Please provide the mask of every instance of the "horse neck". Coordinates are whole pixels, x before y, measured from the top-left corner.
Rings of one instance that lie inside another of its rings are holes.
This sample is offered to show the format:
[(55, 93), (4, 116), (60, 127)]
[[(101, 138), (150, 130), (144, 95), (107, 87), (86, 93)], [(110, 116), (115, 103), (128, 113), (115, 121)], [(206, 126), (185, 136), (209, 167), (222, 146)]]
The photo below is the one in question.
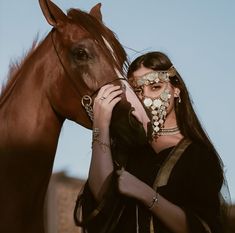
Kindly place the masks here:
[[(0, 116), (1, 122), (7, 121), (7, 124), (1, 124), (0, 129), (1, 138), (9, 141), (9, 134), (7, 133), (14, 129), (14, 134), (10, 134), (12, 138), (10, 140), (17, 140), (18, 137), (24, 136), (25, 140), (25, 143), (35, 143), (46, 138), (45, 144), (51, 143), (54, 150), (57, 143), (61, 127), (64, 119), (60, 119), (53, 110), (47, 97), (46, 89), (47, 85), (47, 80), (51, 71), (53, 66), (53, 62), (56, 58), (51, 43), (49, 34), (45, 39), (24, 63), (16, 75), (15, 80), (11, 87), (9, 87), (2, 99), (0, 110)], [(47, 61), (50, 57), (50, 62)]]

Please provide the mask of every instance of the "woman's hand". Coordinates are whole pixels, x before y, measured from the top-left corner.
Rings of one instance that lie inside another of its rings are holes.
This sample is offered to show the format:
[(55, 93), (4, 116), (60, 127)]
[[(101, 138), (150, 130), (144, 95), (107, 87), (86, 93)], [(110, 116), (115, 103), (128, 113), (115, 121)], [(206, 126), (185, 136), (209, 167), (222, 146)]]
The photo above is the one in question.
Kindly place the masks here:
[(117, 171), (118, 179), (118, 189), (120, 193), (124, 195), (129, 197), (134, 198), (140, 201), (147, 206), (149, 206), (151, 203), (152, 198), (155, 194), (155, 192), (152, 188), (142, 181), (128, 172), (123, 169), (125, 168), (123, 168)]
[(103, 86), (98, 93), (97, 96), (94, 101), (93, 111), (94, 115), (94, 126), (100, 128), (109, 126), (112, 114), (112, 111), (114, 107), (121, 99), (120, 95), (124, 92), (120, 89), (120, 86), (115, 86), (111, 84), (107, 85)]

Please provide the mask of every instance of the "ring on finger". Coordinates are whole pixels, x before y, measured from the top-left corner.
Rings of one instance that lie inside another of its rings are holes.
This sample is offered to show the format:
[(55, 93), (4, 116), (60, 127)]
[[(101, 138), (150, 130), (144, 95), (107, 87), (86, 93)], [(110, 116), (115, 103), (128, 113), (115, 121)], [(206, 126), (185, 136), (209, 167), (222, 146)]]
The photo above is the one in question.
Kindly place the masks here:
[(102, 96), (100, 99), (101, 100), (103, 100), (107, 98)]

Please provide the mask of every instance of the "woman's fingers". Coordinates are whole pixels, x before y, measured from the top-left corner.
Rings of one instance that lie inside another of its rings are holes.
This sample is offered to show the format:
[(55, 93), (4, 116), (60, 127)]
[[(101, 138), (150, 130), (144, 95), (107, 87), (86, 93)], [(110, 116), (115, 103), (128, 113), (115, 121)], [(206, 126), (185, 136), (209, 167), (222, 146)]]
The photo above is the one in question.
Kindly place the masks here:
[(113, 109), (116, 104), (121, 100), (121, 97), (116, 97), (116, 98), (112, 100), (109, 104), (110, 104), (111, 109)]
[(115, 85), (111, 84), (106, 84), (108, 85), (103, 85), (105, 86), (101, 87), (96, 97), (96, 99), (100, 99), (102, 96), (103, 98), (103, 94), (105, 90)]
[(106, 99), (103, 99), (104, 102), (111, 103), (111, 101), (117, 97), (122, 94), (122, 90), (117, 90), (115, 91), (114, 91), (107, 95), (108, 96), (104, 98)]
[[(97, 95), (96, 100), (104, 100), (108, 97), (109, 97), (110, 94), (120, 89), (120, 86), (115, 86), (111, 84), (109, 84), (104, 86), (100, 89), (100, 90)], [(112, 99), (111, 97), (110, 101)], [(120, 91), (122, 92), (121, 89)]]
[(111, 117), (112, 115), (112, 111), (114, 107), (121, 99), (120, 95), (121, 95), (123, 91), (120, 88), (120, 86), (108, 85), (106, 85), (102, 87), (98, 93), (97, 96), (94, 101), (93, 109), (94, 117), (94, 121), (96, 125), (102, 125), (106, 126), (110, 124)]
[(106, 98), (112, 93), (118, 90), (122, 90), (120, 88), (120, 86), (110, 86), (112, 87), (108, 87), (108, 88), (104, 90), (102, 97)]
[(123, 91), (121, 90), (114, 90), (117, 89), (116, 87), (114, 88), (109, 88), (109, 89), (106, 93), (107, 96), (100, 97), (100, 98), (95, 100), (99, 102), (99, 105), (102, 105), (112, 109), (121, 99), (122, 98), (118, 95), (121, 95)]

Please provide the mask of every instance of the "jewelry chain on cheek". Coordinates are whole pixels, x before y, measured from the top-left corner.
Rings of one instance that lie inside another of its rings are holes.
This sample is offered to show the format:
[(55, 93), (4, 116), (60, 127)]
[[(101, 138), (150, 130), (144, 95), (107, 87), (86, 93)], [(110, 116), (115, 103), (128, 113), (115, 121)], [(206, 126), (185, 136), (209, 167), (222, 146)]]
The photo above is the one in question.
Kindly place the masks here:
[(149, 109), (150, 109), (152, 117), (152, 126), (153, 130), (152, 137), (155, 138), (159, 136), (160, 129), (163, 128), (167, 113), (167, 109), (169, 105), (169, 101), (171, 96), (170, 91), (168, 88), (168, 82), (167, 85), (162, 92), (159, 97), (155, 98), (145, 97), (143, 100), (144, 105)]

